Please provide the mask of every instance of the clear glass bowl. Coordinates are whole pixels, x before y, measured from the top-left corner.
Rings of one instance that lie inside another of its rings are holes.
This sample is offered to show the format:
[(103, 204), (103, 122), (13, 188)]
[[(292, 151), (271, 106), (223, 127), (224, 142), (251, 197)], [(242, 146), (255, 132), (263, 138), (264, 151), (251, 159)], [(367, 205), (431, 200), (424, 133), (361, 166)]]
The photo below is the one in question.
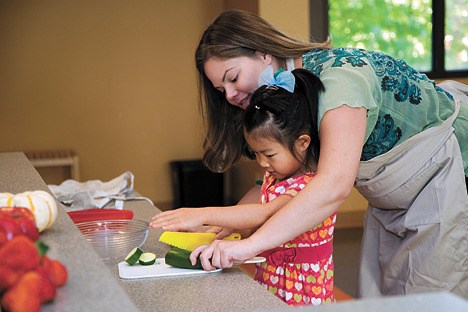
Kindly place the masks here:
[(76, 225), (86, 239), (96, 251), (102, 260), (109, 259), (114, 259), (118, 257), (125, 257), (134, 247), (141, 247), (145, 241), (147, 237), (149, 229), (149, 223), (141, 220), (98, 220), (87, 222), (77, 223)]

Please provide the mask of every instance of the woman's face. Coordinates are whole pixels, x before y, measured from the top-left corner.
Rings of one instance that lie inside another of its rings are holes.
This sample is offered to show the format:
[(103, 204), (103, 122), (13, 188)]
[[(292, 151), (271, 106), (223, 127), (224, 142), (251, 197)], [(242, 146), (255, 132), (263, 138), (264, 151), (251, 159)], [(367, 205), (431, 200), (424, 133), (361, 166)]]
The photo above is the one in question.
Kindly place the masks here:
[(249, 57), (245, 56), (227, 59), (221, 59), (212, 57), (207, 60), (204, 65), (205, 73), (215, 88), (224, 94), (228, 102), (232, 105), (240, 107), (244, 110), (250, 103), (250, 98), (253, 93), (258, 87), (258, 79), (263, 70), (271, 63), (272, 57), (268, 54), (261, 54), (257, 51), (254, 57)]

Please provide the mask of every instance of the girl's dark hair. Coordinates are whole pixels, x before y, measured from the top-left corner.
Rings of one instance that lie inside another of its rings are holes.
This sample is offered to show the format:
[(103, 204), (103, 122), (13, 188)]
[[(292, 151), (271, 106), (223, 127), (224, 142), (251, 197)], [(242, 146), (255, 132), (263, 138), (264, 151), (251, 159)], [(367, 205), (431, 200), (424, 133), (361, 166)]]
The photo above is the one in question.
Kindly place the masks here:
[(221, 59), (227, 59), (244, 56), (255, 58), (255, 51), (268, 54), (280, 59), (296, 58), (315, 48), (330, 49), (330, 39), (323, 43), (313, 43), (292, 38), (281, 32), (265, 20), (253, 14), (238, 10), (230, 10), (220, 14), (203, 33), (195, 53), (196, 67), (199, 73), (198, 80), (200, 94), (200, 110), (205, 123), (206, 136), (204, 143), (204, 155), (203, 160), (206, 166), (213, 171), (220, 172), (225, 171), (238, 162), (242, 155), (243, 138), (242, 131), (242, 122), (243, 110), (229, 104), (222, 93), (214, 88), (204, 71), (204, 65), (209, 58), (214, 57)]
[[(255, 135), (262, 138), (274, 140), (287, 147), (296, 158), (304, 165), (306, 169), (311, 170), (312, 159), (317, 164), (320, 151), (320, 145), (318, 133), (318, 98), (319, 92), (324, 91), (324, 87), (320, 79), (309, 71), (304, 69), (297, 69), (292, 72), (296, 78), (296, 82), (294, 94), (282, 88), (278, 87), (263, 86), (256, 90), (251, 98), (250, 104), (245, 111), (243, 123), (245, 132), (250, 133), (255, 131)], [(295, 147), (295, 141), (299, 136), (307, 133), (311, 138), (311, 143), (308, 148), (304, 159), (300, 159)], [(250, 158), (255, 158), (255, 156), (244, 142), (244, 154)]]

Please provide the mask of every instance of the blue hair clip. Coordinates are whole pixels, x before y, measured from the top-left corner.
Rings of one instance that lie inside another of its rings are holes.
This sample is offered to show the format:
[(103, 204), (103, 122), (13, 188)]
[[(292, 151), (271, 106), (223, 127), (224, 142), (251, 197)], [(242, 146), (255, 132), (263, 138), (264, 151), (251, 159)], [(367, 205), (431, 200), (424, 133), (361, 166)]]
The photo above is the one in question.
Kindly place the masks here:
[(294, 91), (295, 83), (295, 78), (291, 71), (284, 71), (283, 69), (279, 69), (276, 73), (273, 73), (273, 68), (270, 64), (260, 75), (258, 83), (259, 87), (264, 85), (271, 86), (276, 86), (281, 87), (293, 94)]

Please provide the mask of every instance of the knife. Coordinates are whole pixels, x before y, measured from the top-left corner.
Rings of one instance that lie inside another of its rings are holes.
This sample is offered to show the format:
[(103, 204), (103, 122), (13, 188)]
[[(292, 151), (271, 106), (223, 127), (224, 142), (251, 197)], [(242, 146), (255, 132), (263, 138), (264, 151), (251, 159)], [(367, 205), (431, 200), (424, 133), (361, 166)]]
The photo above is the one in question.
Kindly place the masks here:
[[(166, 231), (160, 236), (159, 241), (175, 247), (187, 250), (192, 251), (199, 246), (204, 245), (209, 245), (214, 239), (217, 233), (201, 232), (174, 232)], [(259, 263), (266, 261), (266, 257), (255, 257), (244, 262), (244, 264), (248, 264)], [(240, 240), (242, 236), (238, 233), (234, 233), (222, 239), (224, 240)]]
[[(217, 233), (201, 232), (173, 232), (167, 231), (163, 232), (159, 239), (159, 241), (172, 246), (190, 251), (192, 251), (198, 247), (198, 246), (210, 244), (214, 239)], [(222, 239), (224, 240), (241, 240), (241, 235), (237, 233), (234, 233)]]

